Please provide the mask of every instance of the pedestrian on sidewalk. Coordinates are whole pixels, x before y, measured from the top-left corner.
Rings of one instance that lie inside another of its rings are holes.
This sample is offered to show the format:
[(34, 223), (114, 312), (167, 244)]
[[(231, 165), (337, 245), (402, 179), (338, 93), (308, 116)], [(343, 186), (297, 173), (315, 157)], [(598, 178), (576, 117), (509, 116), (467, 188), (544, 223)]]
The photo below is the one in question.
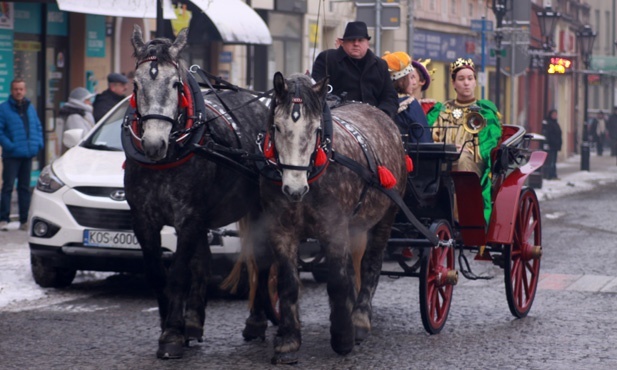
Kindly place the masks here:
[(20, 78), (16, 78), (11, 82), (9, 99), (0, 105), (0, 144), (2, 148), (2, 160), (3, 164), (2, 177), (3, 182), (0, 194), (0, 230), (6, 231), (10, 216), (11, 198), (16, 178), (17, 186), (20, 230), (28, 230), (27, 220), (31, 197), (30, 190), (30, 181), (32, 165), (32, 160), (44, 146), (43, 139), (42, 126), (35, 110), (30, 101), (26, 96), (26, 82)]
[(607, 124), (606, 126), (605, 116), (603, 111), (599, 111), (596, 116), (591, 123), (591, 131), (593, 136), (593, 140), (596, 144), (597, 155), (602, 157), (603, 152), (603, 148), (606, 136), (606, 132)]
[(545, 149), (548, 155), (545, 164), (545, 178), (549, 180), (554, 179), (558, 179), (556, 167), (557, 157), (558, 152), (561, 150), (562, 144), (562, 131), (557, 120), (558, 113), (556, 109), (551, 109), (543, 122), (542, 129), (542, 133), (545, 138)]
[(63, 143), (64, 132), (73, 129), (82, 129), (82, 138), (94, 127), (95, 123), (92, 112), (93, 112), (92, 102), (91, 100), (95, 95), (83, 87), (77, 87), (71, 91), (68, 101), (59, 109), (59, 120), (56, 121), (58, 131), (60, 131), (61, 154), (63, 153), (68, 149)]
[(108, 85), (108, 89), (97, 95), (96, 96), (93, 106), (93, 115), (96, 123), (102, 118), (108, 111), (125, 98), (128, 87), (129, 80), (123, 75), (119, 73), (110, 73), (107, 77)]
[(617, 106), (615, 106), (613, 112), (609, 117), (607, 125), (608, 137), (608, 143), (610, 147), (611, 152), (611, 156), (617, 156)]

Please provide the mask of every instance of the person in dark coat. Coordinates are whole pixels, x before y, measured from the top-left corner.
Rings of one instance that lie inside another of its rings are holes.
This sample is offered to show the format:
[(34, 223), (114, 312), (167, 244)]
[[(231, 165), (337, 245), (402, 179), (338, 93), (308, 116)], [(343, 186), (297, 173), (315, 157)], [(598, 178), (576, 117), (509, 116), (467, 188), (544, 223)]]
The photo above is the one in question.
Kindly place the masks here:
[(391, 81), (386, 62), (374, 54), (369, 48), (370, 37), (365, 22), (349, 22), (346, 27), (344, 35), (340, 40), (340, 46), (336, 49), (327, 50), (320, 53), (315, 60), (312, 71), (312, 77), (316, 82), (329, 75), (329, 83), (332, 87), (332, 93), (348, 101), (358, 101), (370, 104), (379, 108), (393, 118), (397, 114), (398, 104), (397, 94)]
[(9, 99), (0, 105), (0, 144), (2, 148), (2, 184), (0, 200), (0, 229), (4, 231), (8, 230), (7, 226), (9, 221), (12, 193), (16, 179), (17, 184), (20, 230), (28, 230), (27, 219), (31, 200), (30, 187), (30, 182), (32, 166), (32, 160), (44, 146), (42, 126), (36, 112), (30, 101), (26, 96), (26, 83), (23, 79), (17, 78), (12, 81)]
[(93, 115), (96, 123), (112, 108), (124, 98), (128, 88), (128, 84), (129, 80), (124, 75), (117, 73), (112, 73), (107, 76), (108, 84), (108, 89), (99, 94), (96, 95), (93, 105)]
[(428, 125), (427, 119), (422, 107), (413, 94), (415, 89), (420, 88), (418, 78), (412, 63), (411, 57), (405, 52), (400, 51), (392, 53), (386, 52), (382, 58), (387, 62), (389, 70), (394, 87), (398, 94), (399, 107), (396, 115), (394, 119), (402, 135), (406, 136), (406, 141), (416, 143), (416, 142), (427, 143), (433, 142), (431, 132)]
[(607, 126), (609, 143), (610, 148), (611, 152), (611, 156), (617, 156), (617, 107), (614, 107), (613, 113), (609, 117)]
[(545, 137), (545, 149), (548, 154), (545, 164), (545, 178), (549, 180), (554, 179), (558, 179), (556, 167), (557, 157), (558, 152), (561, 150), (562, 144), (562, 131), (557, 120), (558, 113), (556, 109), (551, 109), (543, 122), (542, 129), (542, 133)]

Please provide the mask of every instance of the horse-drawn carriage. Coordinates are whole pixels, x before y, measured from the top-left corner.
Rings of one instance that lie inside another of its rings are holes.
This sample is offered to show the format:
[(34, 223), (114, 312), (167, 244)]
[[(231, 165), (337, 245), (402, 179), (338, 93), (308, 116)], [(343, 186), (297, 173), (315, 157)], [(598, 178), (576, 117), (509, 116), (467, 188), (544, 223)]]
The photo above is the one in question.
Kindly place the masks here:
[[(526, 316), (532, 304), (538, 280), (541, 251), (540, 210), (533, 190), (523, 188), (525, 178), (543, 163), (546, 153), (528, 151), (529, 137), (520, 126), (503, 126), (503, 140), (493, 154), (493, 215), (487, 226), (484, 220), (480, 186), (477, 174), (450, 170), (458, 154), (453, 146), (441, 144), (401, 144), (400, 132), (382, 111), (362, 103), (343, 104), (330, 112), (324, 104), (327, 90), (327, 78), (314, 84), (306, 75), (274, 76), (274, 91), (269, 109), (244, 91), (220, 91), (209, 85), (212, 94), (202, 95), (195, 79), (180, 64), (179, 55), (186, 42), (186, 32), (181, 32), (174, 42), (158, 39), (145, 43), (140, 29), (136, 26), (132, 40), (137, 60), (131, 112), (126, 116), (122, 140), (127, 155), (125, 187), (133, 218), (134, 229), (144, 254), (148, 278), (158, 297), (162, 330), (156, 356), (163, 358), (179, 358), (187, 341), (202, 338), (206, 303), (204, 282), (209, 276), (210, 255), (208, 241), (201, 237), (204, 229), (217, 227), (244, 217), (251, 242), (246, 261), (251, 282), (259, 285), (250, 292), (255, 301), (243, 332), (244, 339), (266, 338), (267, 317), (280, 323), (274, 342), (273, 363), (296, 363), (301, 340), (298, 306), (298, 251), (301, 240), (318, 238), (325, 258), (331, 313), (331, 346), (338, 354), (347, 354), (371, 333), (372, 301), (380, 274), (395, 275), (381, 270), (385, 250), (398, 257), (404, 276), (420, 276), (420, 305), (424, 327), (431, 333), (438, 333), (445, 323), (457, 277), (454, 252), (458, 248), (461, 272), (467, 277), (478, 278), (469, 270), (464, 250), (477, 251), (476, 258), (488, 259), (504, 268), (507, 297), (511, 311), (516, 317)], [(178, 233), (178, 248), (172, 267), (167, 272), (160, 262), (160, 229), (163, 225), (173, 225)], [(418, 262), (410, 265), (405, 254), (408, 249), (417, 250)], [(278, 317), (272, 313), (272, 300), (280, 299)], [(407, 154), (415, 166), (411, 173)]]
[(491, 276), (477, 276), (471, 271), (465, 251), (475, 252), (475, 259), (489, 261), (503, 269), (507, 301), (512, 314), (519, 318), (526, 317), (534, 300), (539, 276), (541, 256), (541, 220), (538, 200), (533, 189), (524, 187), (526, 178), (543, 163), (546, 156), (545, 152), (532, 152), (529, 147), (532, 136), (519, 126), (503, 125), (503, 135), (498, 146), (492, 153), (492, 196), (493, 210), (487, 226), (483, 213), (483, 203), (479, 178), (475, 173), (452, 171), (452, 163), (460, 157), (454, 145), (439, 143), (407, 144), (406, 151), (413, 159), (415, 167), (413, 172), (409, 174), (408, 189), (405, 195), (405, 203), (421, 223), (440, 239), (437, 245), (429, 241), (421, 231), (404, 217), (397, 217), (388, 246), (388, 254), (398, 262), (402, 270), (382, 271), (382, 275), (420, 277), (420, 308), (423, 325), (427, 332), (434, 334), (440, 332), (446, 322), (452, 298), (454, 285), (458, 282), (455, 254), (458, 250), (459, 271), (469, 280), (485, 279)]

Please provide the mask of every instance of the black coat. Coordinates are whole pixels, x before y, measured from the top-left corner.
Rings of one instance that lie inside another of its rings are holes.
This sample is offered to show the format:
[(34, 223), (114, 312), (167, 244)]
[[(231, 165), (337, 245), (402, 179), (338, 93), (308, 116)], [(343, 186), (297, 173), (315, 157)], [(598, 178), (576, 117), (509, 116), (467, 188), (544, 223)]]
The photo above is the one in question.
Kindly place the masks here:
[(543, 124), (542, 128), (542, 132), (546, 139), (546, 144), (548, 144), (549, 149), (552, 150), (560, 151), (562, 146), (562, 132), (560, 127), (557, 121), (552, 119), (547, 119)]
[(95, 100), (93, 104), (93, 115), (96, 123), (110, 110), (126, 96), (119, 95), (108, 89), (101, 93), (96, 95)]
[(345, 99), (364, 102), (379, 108), (392, 117), (396, 115), (398, 107), (398, 96), (395, 90), (388, 71), (387, 63), (368, 49), (366, 56), (359, 63), (365, 65), (361, 71), (358, 63), (348, 56), (342, 47), (321, 52), (313, 64), (312, 76), (316, 82), (329, 75), (329, 83), (333, 88), (332, 93), (339, 96), (346, 92)]

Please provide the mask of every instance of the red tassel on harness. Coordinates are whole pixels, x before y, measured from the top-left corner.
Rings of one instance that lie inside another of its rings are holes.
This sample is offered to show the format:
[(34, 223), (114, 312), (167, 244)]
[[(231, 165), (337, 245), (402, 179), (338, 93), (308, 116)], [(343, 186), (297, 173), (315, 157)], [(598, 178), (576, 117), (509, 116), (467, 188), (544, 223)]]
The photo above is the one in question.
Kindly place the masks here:
[(391, 172), (390, 170), (383, 166), (378, 166), (378, 174), (380, 182), (380, 183), (384, 188), (389, 189), (395, 186), (397, 181), (396, 180), (394, 176)]
[(184, 94), (179, 94), (179, 105), (180, 109), (188, 108), (189, 104), (188, 100)]
[(131, 107), (131, 108), (136, 109), (137, 104), (136, 101), (135, 94), (133, 93), (130, 98), (129, 103)]
[(412, 159), (407, 155), (406, 155), (405, 159), (406, 165), (406, 169), (408, 173), (410, 173), (412, 172), (414, 168)]
[(265, 136), (264, 140), (263, 149), (263, 153), (266, 159), (271, 161), (275, 161), (275, 156), (274, 149), (270, 142), (270, 138), (269, 134)]
[(327, 160), (327, 156), (324, 151), (323, 148), (318, 148), (315, 158), (314, 164), (315, 166), (320, 167), (326, 164)]

